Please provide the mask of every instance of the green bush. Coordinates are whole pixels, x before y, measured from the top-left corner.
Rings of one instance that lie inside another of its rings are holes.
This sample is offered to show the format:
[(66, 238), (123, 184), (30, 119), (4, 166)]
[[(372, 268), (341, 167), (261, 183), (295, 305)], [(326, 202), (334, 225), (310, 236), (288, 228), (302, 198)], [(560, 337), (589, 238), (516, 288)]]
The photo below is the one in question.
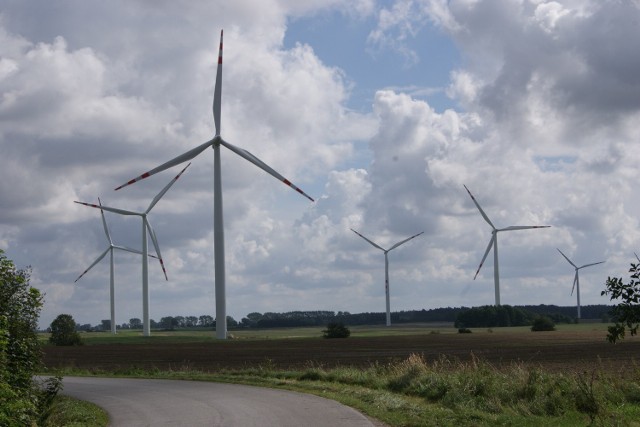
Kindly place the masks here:
[(555, 324), (549, 317), (545, 316), (540, 316), (535, 319), (531, 328), (531, 331), (555, 331)]
[(29, 285), (30, 269), (19, 270), (15, 268), (14, 263), (5, 256), (4, 251), (0, 249), (0, 426), (27, 426), (34, 425), (45, 418), (52, 396), (57, 393), (58, 388), (54, 383), (54, 379), (43, 391), (33, 378), (40, 368), (42, 354), (37, 337), (36, 330), (43, 299), (39, 291)]
[(326, 330), (323, 330), (323, 338), (346, 338), (350, 336), (350, 330), (341, 322), (332, 322), (328, 324), (328, 325)]

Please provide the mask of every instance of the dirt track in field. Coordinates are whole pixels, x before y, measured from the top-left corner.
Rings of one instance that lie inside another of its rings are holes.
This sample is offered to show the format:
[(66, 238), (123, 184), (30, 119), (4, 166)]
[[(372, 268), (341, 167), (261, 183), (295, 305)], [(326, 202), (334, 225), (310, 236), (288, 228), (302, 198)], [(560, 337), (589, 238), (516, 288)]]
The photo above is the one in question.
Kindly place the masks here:
[(44, 363), (48, 368), (69, 367), (113, 371), (134, 367), (148, 369), (152, 368), (177, 370), (187, 368), (209, 371), (216, 371), (226, 368), (244, 368), (265, 365), (281, 368), (301, 368), (313, 363), (328, 367), (339, 365), (368, 366), (374, 362), (387, 363), (404, 359), (413, 353), (424, 355), (430, 362), (443, 356), (468, 362), (473, 355), (497, 367), (520, 363), (530, 366), (537, 366), (556, 371), (590, 371), (599, 367), (612, 371), (620, 371), (640, 361), (640, 337), (631, 337), (618, 344), (608, 344), (601, 332), (549, 332), (458, 334), (439, 334), (338, 339), (233, 340), (204, 342), (151, 342), (142, 344), (105, 344), (74, 347), (45, 347)]

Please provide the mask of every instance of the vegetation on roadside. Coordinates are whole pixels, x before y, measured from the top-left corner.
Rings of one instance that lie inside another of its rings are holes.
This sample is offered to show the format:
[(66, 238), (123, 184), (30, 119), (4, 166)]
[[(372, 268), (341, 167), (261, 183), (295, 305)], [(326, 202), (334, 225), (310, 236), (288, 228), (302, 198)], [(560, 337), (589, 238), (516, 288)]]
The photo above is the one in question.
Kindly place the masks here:
[(640, 322), (640, 258), (638, 258), (638, 264), (632, 263), (628, 273), (631, 273), (629, 283), (624, 283), (621, 278), (615, 278), (608, 277), (605, 285), (606, 289), (600, 293), (602, 296), (609, 295), (611, 300), (620, 300), (620, 302), (610, 311), (616, 323), (608, 328), (607, 338), (611, 343), (615, 343), (619, 340), (624, 339), (626, 330), (628, 330), (631, 336), (636, 335)]
[(41, 367), (41, 352), (36, 331), (43, 298), (39, 291), (29, 285), (30, 269), (17, 270), (12, 261), (7, 258), (0, 248), (0, 426), (28, 426), (42, 423), (46, 419), (50, 405), (60, 387), (60, 378), (56, 377), (51, 378), (42, 385), (34, 381), (34, 376)]
[[(120, 376), (221, 381), (289, 389), (311, 393), (336, 400), (353, 407), (392, 426), (448, 426), (471, 425), (481, 426), (506, 425), (532, 426), (545, 425), (635, 425), (640, 416), (640, 369), (632, 366), (624, 377), (608, 374), (604, 368), (596, 367), (592, 372), (552, 373), (518, 364), (499, 369), (475, 357), (470, 362), (462, 362), (443, 357), (430, 363), (421, 355), (413, 354), (404, 361), (387, 364), (372, 363), (368, 368), (341, 367), (327, 368), (311, 362), (306, 369), (294, 370), (278, 369), (268, 363), (255, 367), (238, 370), (222, 370), (216, 373), (206, 373), (189, 369), (168, 370), (145, 370), (137, 368), (127, 368), (111, 373)], [(77, 375), (89, 372), (66, 371)]]
[(92, 427), (106, 427), (109, 423), (109, 418), (107, 413), (100, 407), (92, 403), (75, 399), (67, 396), (57, 396), (53, 401), (47, 418), (45, 422), (40, 425), (43, 427), (71, 427), (75, 426)]

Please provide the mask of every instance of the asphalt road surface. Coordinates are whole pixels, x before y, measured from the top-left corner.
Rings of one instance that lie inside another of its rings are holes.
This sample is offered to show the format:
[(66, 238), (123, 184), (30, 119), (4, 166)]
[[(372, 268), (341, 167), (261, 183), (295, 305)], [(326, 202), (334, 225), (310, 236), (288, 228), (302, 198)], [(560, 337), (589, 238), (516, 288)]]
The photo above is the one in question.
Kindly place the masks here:
[(76, 398), (93, 402), (106, 410), (109, 414), (112, 426), (136, 427), (141, 426), (206, 426), (243, 427), (257, 426), (298, 427), (345, 426), (354, 427), (375, 426), (365, 416), (353, 409), (331, 400), (311, 395), (280, 390), (240, 385), (192, 381), (75, 377), (64, 377), (62, 393)]

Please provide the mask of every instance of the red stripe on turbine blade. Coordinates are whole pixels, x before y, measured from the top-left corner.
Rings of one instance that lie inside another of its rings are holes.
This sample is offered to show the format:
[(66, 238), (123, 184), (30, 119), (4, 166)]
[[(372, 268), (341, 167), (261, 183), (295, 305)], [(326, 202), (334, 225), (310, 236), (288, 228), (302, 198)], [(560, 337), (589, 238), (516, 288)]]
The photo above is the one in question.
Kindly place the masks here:
[(283, 178), (283, 182), (287, 185), (290, 186), (293, 184), (285, 178), (284, 180)]
[(219, 47), (219, 51), (218, 64), (222, 64), (222, 60), (223, 44), (223, 30), (221, 30), (220, 43)]

